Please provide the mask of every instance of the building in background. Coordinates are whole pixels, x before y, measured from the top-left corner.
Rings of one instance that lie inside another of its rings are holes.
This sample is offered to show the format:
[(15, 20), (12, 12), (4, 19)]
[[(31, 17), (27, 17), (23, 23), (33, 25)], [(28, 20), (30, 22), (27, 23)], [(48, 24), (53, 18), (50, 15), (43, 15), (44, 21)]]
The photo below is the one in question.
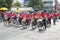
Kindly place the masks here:
[(55, 9), (56, 11), (58, 7), (58, 3), (59, 4), (57, 0), (55, 0)]
[(56, 7), (57, 10), (60, 14), (60, 3), (58, 3)]
[(27, 6), (29, 2), (29, 0), (24, 0), (24, 4), (23, 2), (24, 6)]
[(43, 9), (44, 10), (51, 12), (53, 12), (50, 10), (52, 10), (55, 4), (55, 1), (53, 0), (43, 0), (44, 4)]
[(43, 10), (48, 10), (46, 11), (52, 12), (52, 10), (56, 10), (57, 8), (58, 1), (56, 0), (43, 0), (44, 3)]
[[(57, 7), (58, 0), (57, 2), (57, 0), (43, 0), (44, 4), (43, 9), (44, 10), (51, 12), (53, 11), (51, 10), (55, 10)], [(30, 0), (24, 0), (24, 3), (23, 3), (25, 6), (28, 5), (29, 1)]]
[[(58, 1), (56, 0), (43, 0), (44, 3), (43, 10), (46, 10), (52, 12), (53, 9), (54, 11), (57, 7), (57, 5)], [(17, 0), (17, 1), (21, 2), (24, 7), (28, 5), (29, 1), (30, 0)], [(16, 0), (15, 0), (15, 1), (16, 1)]]

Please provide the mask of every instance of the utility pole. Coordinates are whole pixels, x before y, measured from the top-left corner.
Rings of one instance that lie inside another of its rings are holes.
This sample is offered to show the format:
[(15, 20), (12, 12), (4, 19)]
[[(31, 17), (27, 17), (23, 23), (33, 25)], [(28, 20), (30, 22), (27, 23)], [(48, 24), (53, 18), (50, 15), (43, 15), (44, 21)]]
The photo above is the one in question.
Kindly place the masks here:
[(57, 10), (57, 0), (55, 0), (55, 10)]

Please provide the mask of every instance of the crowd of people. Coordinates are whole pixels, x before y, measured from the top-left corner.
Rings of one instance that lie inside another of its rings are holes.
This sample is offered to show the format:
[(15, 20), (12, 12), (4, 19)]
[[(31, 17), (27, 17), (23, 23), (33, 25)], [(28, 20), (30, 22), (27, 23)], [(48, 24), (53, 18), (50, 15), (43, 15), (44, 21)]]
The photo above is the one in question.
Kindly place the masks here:
[[(13, 19), (14, 21), (18, 21), (20, 25), (23, 25), (22, 23), (26, 24), (26, 25), (30, 25), (32, 21), (32, 26), (36, 26), (38, 23), (37, 20), (39, 20), (39, 22), (41, 22), (41, 24), (43, 24), (45, 28), (45, 30), (46, 30), (48, 22), (50, 24), (51, 27), (51, 19), (53, 19), (53, 25), (56, 25), (56, 21), (59, 18), (60, 15), (59, 13), (57, 13), (57, 11), (55, 11), (53, 14), (49, 13), (48, 11), (47, 12), (40, 11), (40, 12), (29, 13), (29, 12), (16, 13), (16, 12), (0, 12), (0, 20), (2, 20), (4, 22), (6, 21), (8, 24), (11, 23), (11, 19)], [(41, 21), (43, 21), (41, 22)], [(47, 21), (49, 21), (47, 22)], [(42, 23), (43, 22), (43, 23)], [(39, 25), (40, 25), (40, 24)]]

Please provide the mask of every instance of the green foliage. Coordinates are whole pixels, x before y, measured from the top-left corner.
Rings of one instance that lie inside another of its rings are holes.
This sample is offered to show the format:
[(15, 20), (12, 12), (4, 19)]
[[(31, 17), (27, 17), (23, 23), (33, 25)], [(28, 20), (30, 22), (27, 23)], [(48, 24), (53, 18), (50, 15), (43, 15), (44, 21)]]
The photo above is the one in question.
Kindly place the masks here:
[(0, 0), (0, 7), (4, 7), (11, 8), (13, 0)]
[(43, 6), (43, 4), (44, 4), (42, 0), (30, 0), (29, 5), (28, 3), (28, 7), (31, 7), (39, 9), (37, 10), (42, 10)]
[(15, 3), (11, 6), (20, 7), (21, 7), (21, 3), (17, 2)]
[(10, 8), (11, 8), (13, 1), (14, 0), (5, 0), (6, 4), (7, 7)]

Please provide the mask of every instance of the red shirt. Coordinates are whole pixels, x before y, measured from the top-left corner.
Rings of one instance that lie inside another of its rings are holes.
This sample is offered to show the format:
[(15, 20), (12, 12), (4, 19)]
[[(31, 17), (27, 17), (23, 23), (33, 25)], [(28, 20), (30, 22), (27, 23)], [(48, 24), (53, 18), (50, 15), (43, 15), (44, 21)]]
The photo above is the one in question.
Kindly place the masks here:
[(50, 19), (51, 18), (51, 14), (47, 13), (46, 14), (47, 18)]
[(40, 14), (43, 19), (45, 19), (45, 13), (42, 13)]
[(56, 14), (55, 12), (53, 15), (53, 18), (57, 18), (58, 16), (57, 12)]
[(7, 16), (9, 18), (13, 17), (12, 16), (12, 13), (8, 13)]
[(16, 15), (15, 13), (13, 14), (12, 15), (13, 18), (17, 16)]
[(30, 20), (30, 14), (25, 14), (26, 20)]
[(60, 13), (59, 16), (60, 18)]
[(35, 14), (35, 19), (38, 19), (39, 18), (39, 14)]
[(36, 14), (32, 14), (32, 17), (33, 19), (37, 19), (38, 15)]
[(41, 18), (42, 17), (40, 12), (39, 14), (39, 18)]
[(35, 18), (35, 14), (31, 14), (31, 16), (34, 20)]
[(22, 18), (24, 17), (24, 14), (20, 14), (19, 17)]
[(0, 12), (0, 18), (2, 16), (2, 12)]
[(59, 13), (57, 13), (57, 17), (59, 17)]

